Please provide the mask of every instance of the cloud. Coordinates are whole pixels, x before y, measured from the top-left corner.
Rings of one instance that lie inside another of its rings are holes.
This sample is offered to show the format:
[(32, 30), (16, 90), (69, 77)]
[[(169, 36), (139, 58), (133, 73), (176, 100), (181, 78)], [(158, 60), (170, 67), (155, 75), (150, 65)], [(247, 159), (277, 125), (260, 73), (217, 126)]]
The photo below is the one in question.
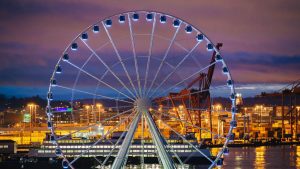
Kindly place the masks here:
[(109, 10), (102, 4), (96, 4), (89, 2), (86, 1), (84, 2), (68, 0), (41, 1), (37, 0), (29, 0), (25, 1), (21, 0), (15, 0), (7, 1), (9, 0), (5, 0), (0, 2), (0, 10), (2, 14), (3, 18), (9, 19), (17, 17), (25, 18), (28, 17), (32, 17), (36, 15), (44, 16), (51, 15), (51, 14), (58, 15), (62, 13), (69, 16), (70, 17), (77, 17), (83, 18), (87, 16), (82, 14), (82, 10), (88, 13), (92, 13), (101, 11), (102, 12), (106, 12)]
[(238, 85), (234, 88), (237, 90), (272, 90), (274, 91), (279, 90), (285, 87), (287, 85), (285, 84), (268, 84), (265, 83), (261, 84), (244, 84)]
[(223, 55), (232, 73), (234, 78), (237, 82), (248, 83), (258, 83), (262, 82), (269, 83), (288, 83), (300, 77), (300, 55), (275, 55), (259, 53), (247, 52), (241, 53), (224, 53)]
[(248, 64), (265, 65), (274, 65), (279, 66), (277, 65), (282, 65), (299, 64), (300, 62), (300, 54), (298, 55), (277, 55), (265, 53), (245, 52), (241, 53), (237, 53), (227, 54), (229, 56), (228, 59), (232, 62), (244, 63)]
[(236, 92), (240, 93), (245, 97), (250, 97), (252, 96), (261, 94), (262, 92), (273, 93), (271, 92), (276, 92), (286, 87), (288, 85), (284, 84), (268, 83), (257, 83), (253, 84), (237, 84), (235, 88), (236, 90)]

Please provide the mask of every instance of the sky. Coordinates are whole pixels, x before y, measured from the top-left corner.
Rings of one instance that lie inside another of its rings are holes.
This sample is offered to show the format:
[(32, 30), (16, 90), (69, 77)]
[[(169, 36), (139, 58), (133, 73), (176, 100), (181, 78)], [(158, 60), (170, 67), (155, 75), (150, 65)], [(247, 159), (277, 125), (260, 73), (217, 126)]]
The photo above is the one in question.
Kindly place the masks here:
[(22, 97), (34, 95), (45, 95), (54, 66), (65, 48), (82, 30), (96, 21), (101, 20), (109, 16), (127, 11), (142, 10), (153, 10), (177, 16), (199, 28), (215, 43), (220, 42), (224, 44), (221, 50), (226, 63), (230, 69), (238, 91), (243, 93), (247, 96), (252, 96), (264, 91), (275, 91), (283, 87), (287, 84), (300, 78), (300, 0), (254, 0), (250, 1), (230, 0), (226, 1), (212, 0), (207, 1), (197, 0), (183, 1), (185, 0), (161, 1), (156, 0), (148, 1), (124, 0), (120, 1), (112, 0), (29, 0), (0, 0), (0, 93)]

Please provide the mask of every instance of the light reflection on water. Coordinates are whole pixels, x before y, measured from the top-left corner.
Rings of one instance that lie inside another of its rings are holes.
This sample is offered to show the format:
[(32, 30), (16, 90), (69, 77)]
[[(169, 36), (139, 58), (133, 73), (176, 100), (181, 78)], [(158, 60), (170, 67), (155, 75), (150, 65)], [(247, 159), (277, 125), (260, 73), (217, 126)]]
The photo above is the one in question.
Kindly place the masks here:
[(268, 147), (265, 146), (261, 147), (252, 147), (234, 148), (230, 148), (230, 154), (224, 157), (224, 164), (223, 169), (248, 169), (252, 168), (259, 169), (285, 169), (300, 168), (300, 146), (278, 146)]
[(256, 148), (255, 149), (255, 160), (254, 164), (256, 168), (261, 169), (266, 168), (264, 167), (266, 164), (265, 160), (266, 156), (265, 158), (266, 147), (258, 147)]
[[(224, 156), (224, 164), (222, 169), (254, 169), (252, 168), (259, 169), (289, 169), (300, 168), (300, 146), (277, 146), (269, 147), (263, 146), (261, 147), (248, 147), (234, 148), (230, 148), (230, 153), (228, 156)], [(186, 165), (186, 166), (180, 168), (189, 169), (198, 169), (207, 168), (207, 166), (190, 166)], [(148, 168), (159, 169), (163, 167), (156, 164), (152, 164), (145, 167)], [(138, 166), (131, 165), (133, 166), (127, 166), (126, 168), (130, 169), (141, 168)], [(212, 154), (219, 152), (218, 148), (212, 149)]]

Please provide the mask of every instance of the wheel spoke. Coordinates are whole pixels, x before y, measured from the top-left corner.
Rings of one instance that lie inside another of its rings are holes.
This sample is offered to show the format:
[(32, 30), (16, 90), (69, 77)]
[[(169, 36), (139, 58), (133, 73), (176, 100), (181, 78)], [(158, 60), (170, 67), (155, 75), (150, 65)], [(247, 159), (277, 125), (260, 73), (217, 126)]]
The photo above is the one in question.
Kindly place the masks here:
[(189, 53), (186, 54), (183, 59), (179, 62), (171, 73), (167, 75), (164, 79), (159, 85), (157, 88), (156, 86), (156, 88), (152, 94), (153, 95), (148, 96), (150, 97), (155, 94), (158, 89), (174, 74), (181, 65), (191, 54), (196, 48), (200, 43), (199, 41), (189, 52)]
[[(169, 148), (169, 153), (172, 158), (172, 155), (170, 153), (171, 150), (172, 152), (175, 156), (181, 165), (183, 165), (182, 161), (181, 160), (176, 152), (175, 150), (174, 152), (174, 148), (169, 144), (168, 143), (165, 139), (163, 136), (162, 138), (166, 144), (165, 146)], [(144, 157), (144, 153), (143, 155), (144, 149), (144, 144), (142, 144), (142, 154), (141, 155), (143, 159)], [(144, 139), (143, 134), (144, 133), (143, 128), (142, 128), (142, 138), (143, 136), (142, 141)], [(142, 127), (143, 127), (143, 118), (142, 120)], [(157, 126), (158, 130), (159, 130), (159, 129)]]
[[(212, 63), (198, 71), (189, 76), (181, 81), (172, 86), (166, 90), (165, 90), (159, 95), (162, 95), (170, 91), (179, 85), (188, 80), (194, 76), (202, 72), (207, 69), (211, 66), (215, 64), (217, 62), (214, 62)], [(155, 96), (151, 97), (153, 98), (157, 97)]]
[(150, 59), (152, 55), (153, 43), (155, 29), (156, 21), (156, 13), (154, 13), (153, 22), (152, 26), (151, 37), (149, 49), (149, 55), (147, 61), (146, 71), (145, 76), (144, 91), (143, 95), (144, 94), (145, 96), (146, 92), (147, 84), (149, 69), (150, 63)]
[[(77, 84), (79, 77), (81, 73), (81, 70), (79, 70), (77, 74), (76, 79), (73, 85), (71, 100), (70, 99), (71, 105), (73, 104), (74, 94), (74, 90)], [(92, 53), (86, 60), (84, 63), (81, 67), (82, 70), (88, 62), (89, 62), (93, 55)], [(110, 43), (108, 42), (105, 43), (98, 48), (99, 49), (101, 49), (108, 44)], [(98, 84), (96, 88), (97, 90), (98, 86)], [(72, 117), (73, 119), (75, 118), (73, 117)], [(101, 79), (102, 81), (102, 78)]]
[[(79, 70), (76, 77), (75, 81), (73, 85), (72, 93), (71, 102), (73, 102), (74, 94), (74, 90), (78, 82), (79, 76), (80, 78), (81, 70)], [(90, 55), (81, 67), (82, 70), (88, 62), (89, 62), (93, 55)]]
[(131, 91), (115, 73), (115, 72), (112, 71), (110, 67), (105, 63), (107, 62), (104, 62), (98, 54), (88, 45), (85, 41), (81, 39), (81, 40), (85, 45), (97, 58), (106, 68), (121, 84), (133, 97), (136, 97)]
[(83, 152), (79, 155), (73, 160), (68, 164), (73, 164), (75, 162), (81, 157), (85, 154), (93, 147), (96, 145), (107, 136), (110, 134), (122, 124), (131, 116), (137, 112), (135, 111), (133, 111), (130, 115), (126, 116), (128, 117), (120, 121), (119, 122), (118, 124), (108, 131), (107, 131), (105, 135), (104, 135), (94, 143), (90, 146)]
[(82, 72), (83, 72), (89, 76), (93, 78), (99, 82), (110, 88), (115, 91), (129, 99), (133, 101), (135, 100), (133, 99), (127, 95), (123, 93), (117, 89), (103, 81), (95, 76), (91, 74), (83, 69), (79, 68), (78, 66), (74, 64), (69, 61), (66, 63), (68, 63), (72, 66), (78, 69)]
[(115, 159), (111, 168), (114, 169), (119, 169), (123, 166), (126, 165), (127, 159), (131, 145), (132, 142), (134, 137), (134, 134), (138, 126), (138, 123), (141, 117), (141, 112), (139, 112), (137, 111), (136, 115), (132, 121), (132, 122), (129, 128), (128, 132), (125, 137), (117, 155)]
[(156, 146), (156, 148), (158, 151), (160, 158), (161, 156), (162, 163), (164, 168), (173, 169), (175, 168), (174, 162), (170, 155), (166, 150), (166, 146), (162, 136), (158, 129), (158, 128), (155, 123), (152, 117), (149, 112), (145, 111), (146, 112), (143, 112), (147, 121), (147, 123), (149, 127), (150, 133), (152, 135), (152, 139)]
[[(165, 148), (167, 149), (168, 146), (169, 148), (169, 154), (171, 158), (172, 156), (170, 151), (172, 151), (172, 152), (175, 156), (181, 165), (183, 165), (182, 161), (179, 157), (178, 155), (174, 150), (172, 146), (171, 147), (169, 143), (168, 145), (168, 142), (164, 139), (166, 138), (162, 137), (163, 141), (166, 143)], [(158, 126), (157, 129), (159, 130)], [(141, 151), (144, 152), (144, 151), (145, 150)], [(143, 153), (142, 156), (143, 158)]]
[[(79, 70), (77, 74), (76, 78), (71, 91), (72, 91), (71, 99), (70, 100), (72, 108), (73, 107), (72, 103), (73, 105), (74, 95), (74, 91), (76, 86), (78, 82), (79, 76), (80, 78), (81, 70)], [(88, 62), (89, 62), (92, 57), (92, 53), (86, 60), (84, 63), (81, 67), (82, 70)], [(74, 117), (72, 113), (72, 118), (74, 121)]]
[(138, 77), (136, 77), (138, 82), (139, 94), (140, 98), (142, 95), (142, 93), (140, 80), (139, 69), (137, 60), (136, 55), (135, 43), (133, 35), (133, 30), (131, 22), (130, 16), (128, 13), (127, 17), (128, 15), (128, 20), (130, 32), (131, 45), (132, 45), (133, 54), (135, 66), (136, 76)]
[(121, 115), (125, 114), (135, 109), (133, 108), (128, 110), (127, 110), (123, 112), (113, 116), (100, 121), (101, 122), (97, 123), (83, 127), (78, 130), (75, 131), (68, 134), (64, 136), (62, 136), (56, 139), (57, 140), (61, 140), (70, 136), (71, 136), (76, 133), (89, 128), (92, 127), (93, 127), (107, 121), (120, 116)]
[(95, 155), (93, 158), (101, 165), (103, 163), (97, 159)]
[(176, 31), (173, 36), (171, 41), (165, 53), (162, 61), (159, 66), (158, 70), (157, 70), (153, 80), (148, 90), (146, 95), (148, 95), (150, 91), (151, 90), (153, 85), (156, 80), (157, 77), (160, 72), (161, 68), (162, 67), (167, 56), (171, 48), (171, 47), (173, 44), (176, 38), (176, 36), (178, 33), (181, 26), (181, 23), (176, 30)]
[[(183, 140), (191, 146), (203, 156), (208, 159), (212, 164), (213, 162), (213, 160), (211, 159), (205, 154), (194, 145), (188, 141), (188, 140), (183, 137), (185, 136), (183, 136), (175, 130), (170, 126), (167, 124), (162, 120), (161, 121), (162, 123), (170, 129), (176, 134)], [(161, 118), (154, 114), (152, 115), (158, 118), (161, 119)]]
[(116, 149), (117, 145), (119, 145), (120, 141), (122, 140), (126, 133), (127, 132), (124, 132), (127, 131), (128, 130), (130, 125), (132, 124), (133, 120), (130, 122), (131, 123), (127, 125), (126, 129), (122, 133), (118, 140), (117, 141), (114, 145), (112, 149), (106, 157), (102, 164), (101, 163), (101, 167), (99, 168), (103, 168), (108, 160), (109, 160), (109, 158), (112, 154), (115, 149)]
[(133, 102), (128, 101), (124, 100), (111, 97), (103, 95), (91, 93), (89, 92), (77, 89), (70, 88), (65, 86), (58, 85), (55, 87), (57, 87), (69, 90), (75, 91), (86, 94), (99, 97), (103, 98), (117, 101), (124, 102), (132, 104)]
[(142, 132), (141, 137), (141, 155), (140, 153), (141, 159), (141, 169), (144, 169), (144, 114), (142, 114), (141, 121), (141, 128)]
[(156, 112), (163, 115), (164, 116), (171, 117), (169, 118), (174, 118), (176, 120), (184, 123), (198, 129), (212, 134), (218, 136), (218, 138), (222, 138), (225, 139), (225, 137), (221, 136), (216, 133), (213, 133), (215, 132), (209, 130), (205, 128), (202, 128), (191, 123), (185, 120), (183, 120), (174, 116), (170, 115), (169, 114), (154, 110)]
[(105, 25), (103, 21), (102, 24), (109, 39), (111, 43), (118, 58), (125, 72), (128, 79), (129, 80), (132, 87), (136, 94), (135, 96), (137, 97), (138, 93), (134, 85), (130, 76), (124, 63), (123, 62), (121, 57), (115, 45), (115, 44), (112, 39), (110, 34)]

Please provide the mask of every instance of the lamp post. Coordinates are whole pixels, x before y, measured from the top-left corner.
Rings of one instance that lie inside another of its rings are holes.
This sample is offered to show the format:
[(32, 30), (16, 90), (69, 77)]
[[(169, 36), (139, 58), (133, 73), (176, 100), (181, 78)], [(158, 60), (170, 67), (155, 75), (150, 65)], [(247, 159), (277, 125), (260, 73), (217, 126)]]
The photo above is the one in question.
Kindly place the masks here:
[(29, 108), (30, 118), (30, 129), (32, 126), (32, 121), (35, 125), (35, 121), (37, 108), (38, 105), (37, 105), (33, 103), (30, 103), (26, 106)]
[[(30, 119), (30, 142), (31, 144), (31, 139), (32, 125), (32, 121), (35, 122), (36, 115), (36, 111), (37, 105), (33, 103), (30, 103), (26, 106), (29, 107)], [(33, 117), (33, 113), (34, 114), (34, 118)], [(35, 119), (33, 121), (32, 118)]]
[(100, 124), (101, 118), (101, 109), (103, 105), (101, 104), (96, 104), (96, 105), (98, 109), (98, 121)]

